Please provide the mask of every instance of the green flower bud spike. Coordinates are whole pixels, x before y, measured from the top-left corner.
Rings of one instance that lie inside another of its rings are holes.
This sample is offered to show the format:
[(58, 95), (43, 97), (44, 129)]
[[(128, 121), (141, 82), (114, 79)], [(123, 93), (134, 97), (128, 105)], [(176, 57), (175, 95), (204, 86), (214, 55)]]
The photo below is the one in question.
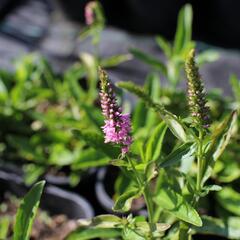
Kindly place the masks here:
[(195, 51), (196, 50), (192, 49), (187, 56), (185, 63), (185, 70), (187, 78), (187, 96), (189, 108), (193, 121), (193, 126), (203, 129), (207, 129), (210, 125), (209, 109), (206, 105), (207, 101), (206, 100), (206, 95), (203, 82), (202, 81), (201, 76), (200, 76), (198, 67), (195, 61)]

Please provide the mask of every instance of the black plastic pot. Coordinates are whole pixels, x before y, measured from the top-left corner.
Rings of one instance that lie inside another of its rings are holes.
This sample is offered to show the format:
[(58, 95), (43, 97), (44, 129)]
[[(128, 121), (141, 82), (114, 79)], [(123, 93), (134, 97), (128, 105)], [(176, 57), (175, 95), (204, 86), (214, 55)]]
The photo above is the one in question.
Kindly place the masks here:
[[(95, 190), (97, 198), (99, 202), (103, 209), (105, 209), (108, 213), (112, 213), (113, 212), (112, 208), (114, 204), (114, 202), (112, 198), (111, 197), (109, 192), (107, 192), (106, 186), (104, 183), (105, 178), (107, 173), (107, 168), (101, 168), (97, 173), (97, 181), (95, 186)], [(113, 185), (114, 183), (114, 181), (111, 181), (114, 179), (109, 179), (109, 183), (110, 181)]]
[[(112, 198), (113, 193), (114, 183), (117, 177), (118, 173), (118, 169), (115, 167), (109, 167), (105, 168), (101, 168), (97, 173), (97, 181), (95, 186), (95, 190), (98, 201), (102, 208), (109, 213), (113, 213), (115, 214), (117, 213), (112, 210), (114, 203), (114, 202)], [(147, 214), (146, 210), (144, 208), (145, 205), (142, 206), (133, 210), (132, 211), (133, 214), (146, 216)]]
[[(61, 187), (63, 187), (66, 189), (71, 189), (70, 179), (69, 176), (65, 175), (55, 175), (51, 173), (45, 173), (47, 174), (43, 176), (42, 179), (46, 180), (49, 184)], [(19, 165), (11, 163), (7, 163), (3, 161), (0, 161), (0, 170), (1, 170), (7, 173), (12, 173), (17, 175), (22, 178), (24, 174), (22, 169), (22, 165), (20, 163)], [(83, 173), (81, 177), (81, 181), (89, 181), (87, 180), (93, 176), (96, 172), (96, 168), (92, 168)]]
[[(69, 191), (64, 190), (58, 187), (47, 184), (44, 190), (41, 200), (41, 205), (40, 203), (41, 208), (47, 211), (51, 214), (64, 214), (70, 219), (90, 218), (94, 216), (94, 212), (90, 204), (82, 197), (76, 194)], [(28, 191), (28, 187), (25, 186), (21, 177), (13, 173), (8, 173), (0, 170), (0, 183), (1, 195), (5, 192), (9, 192), (19, 197), (23, 197), (26, 193)]]

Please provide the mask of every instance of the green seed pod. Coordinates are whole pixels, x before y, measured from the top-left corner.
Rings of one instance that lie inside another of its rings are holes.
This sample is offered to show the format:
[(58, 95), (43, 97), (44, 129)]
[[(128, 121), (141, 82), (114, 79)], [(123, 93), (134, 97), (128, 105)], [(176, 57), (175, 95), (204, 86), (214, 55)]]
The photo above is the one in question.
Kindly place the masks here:
[(185, 63), (185, 70), (187, 78), (187, 96), (189, 108), (191, 115), (193, 119), (193, 125), (197, 127), (205, 128), (205, 129), (209, 127), (210, 120), (209, 115), (209, 109), (206, 105), (207, 101), (206, 100), (206, 95), (203, 82), (202, 81), (200, 76), (198, 67), (195, 62), (195, 51), (196, 50), (192, 49), (187, 56)]

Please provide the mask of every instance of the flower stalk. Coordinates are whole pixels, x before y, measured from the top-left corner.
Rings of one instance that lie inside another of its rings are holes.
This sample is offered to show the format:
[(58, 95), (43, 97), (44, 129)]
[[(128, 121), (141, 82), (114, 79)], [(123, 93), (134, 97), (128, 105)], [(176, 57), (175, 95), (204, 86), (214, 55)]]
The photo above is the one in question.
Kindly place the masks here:
[(185, 65), (185, 70), (187, 78), (187, 97), (189, 108), (192, 118), (192, 125), (197, 129), (199, 133), (198, 140), (197, 165), (198, 166), (197, 181), (196, 187), (198, 191), (201, 191), (202, 173), (202, 169), (204, 164), (203, 143), (205, 133), (207, 128), (211, 127), (210, 126), (209, 108), (206, 105), (207, 101), (206, 99), (206, 95), (203, 83), (200, 76), (198, 67), (195, 61), (195, 51), (193, 48), (189, 53), (186, 60)]

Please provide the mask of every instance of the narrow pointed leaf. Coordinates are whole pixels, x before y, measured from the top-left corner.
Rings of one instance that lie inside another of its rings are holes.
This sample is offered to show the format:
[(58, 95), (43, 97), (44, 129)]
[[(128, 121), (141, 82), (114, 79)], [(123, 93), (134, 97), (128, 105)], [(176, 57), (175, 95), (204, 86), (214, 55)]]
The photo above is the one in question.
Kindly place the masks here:
[(157, 160), (159, 157), (160, 156), (162, 147), (163, 141), (167, 128), (166, 124), (163, 122), (161, 122), (154, 130), (146, 145), (146, 154), (145, 161), (148, 162), (152, 160), (153, 161)]
[(164, 168), (166, 167), (170, 167), (175, 165), (181, 162), (182, 161), (187, 161), (188, 158), (194, 158), (196, 149), (196, 145), (191, 143), (186, 143), (181, 145), (167, 156), (166, 157), (160, 164), (159, 166)]
[(240, 216), (240, 206), (239, 208), (240, 200), (240, 193), (236, 191), (230, 187), (225, 187), (220, 191), (216, 194), (216, 196), (217, 200), (221, 206), (230, 212), (236, 215)]
[(40, 202), (40, 198), (45, 184), (45, 180), (40, 182), (36, 183), (23, 199), (19, 208), (17, 212), (16, 218), (16, 222), (14, 226), (14, 231), (13, 229), (14, 234), (13, 239), (16, 240), (27, 240), (29, 239), (32, 226), (34, 220), (36, 216), (38, 207)]
[(141, 194), (141, 191), (139, 189), (135, 188), (132, 188), (130, 189), (121, 195), (119, 196), (114, 205), (113, 210), (119, 212), (126, 212), (130, 210), (133, 199), (139, 198)]
[(156, 39), (156, 41), (159, 46), (163, 51), (165, 55), (169, 58), (171, 57), (172, 52), (171, 45), (167, 42), (166, 38), (165, 40), (162, 36), (157, 36)]
[(196, 233), (203, 234), (211, 235), (215, 235), (229, 239), (240, 239), (240, 227), (239, 229), (240, 223), (240, 218), (238, 217), (228, 217), (230, 218), (224, 220), (207, 216), (203, 216), (202, 218), (203, 222), (203, 226), (201, 227), (195, 227), (194, 225), (193, 229)]
[(179, 54), (188, 44), (191, 40), (192, 36), (192, 8), (190, 4), (186, 4), (180, 11), (178, 17), (177, 29), (174, 41), (174, 52), (175, 54)]
[(158, 70), (159, 70), (164, 74), (166, 74), (166, 68), (164, 64), (159, 60), (152, 56), (148, 54), (143, 52), (140, 50), (133, 48), (131, 49), (130, 50), (130, 51), (134, 56), (135, 57), (147, 64)]
[(102, 135), (101, 134), (97, 134), (96, 132), (88, 130), (81, 130), (81, 131), (74, 129), (76, 130), (73, 130), (74, 135), (80, 139), (85, 141), (88, 144), (94, 148), (98, 150), (101, 150), (103, 153), (111, 158), (114, 158), (120, 154), (120, 148), (116, 146), (113, 146), (109, 144), (104, 143), (104, 139)]
[(90, 228), (80, 227), (69, 235), (66, 239), (67, 240), (80, 240), (78, 239), (84, 240), (100, 238), (104, 238), (108, 239), (120, 237), (121, 235), (121, 229), (109, 228), (110, 229), (106, 228), (101, 229), (99, 228)]
[(233, 111), (231, 115), (226, 118), (213, 133), (210, 145), (208, 149), (207, 150), (206, 156), (206, 160), (205, 164), (203, 168), (203, 176), (202, 183), (204, 183), (211, 175), (214, 165), (216, 161), (221, 155), (225, 149), (229, 142), (234, 132), (234, 127), (236, 123), (237, 119), (237, 111)]
[(162, 207), (165, 210), (171, 213), (179, 219), (194, 225), (198, 226), (202, 226), (202, 222), (200, 217), (196, 210), (179, 194), (173, 190), (169, 189), (163, 189), (159, 190), (157, 195), (154, 199), (155, 203)]
[(148, 107), (152, 108), (159, 114), (163, 121), (167, 124), (169, 128), (176, 137), (180, 140), (184, 142), (186, 142), (188, 137), (186, 132), (185, 130), (187, 127), (183, 124), (181, 120), (176, 117), (176, 116), (165, 110), (164, 106), (160, 104), (153, 101), (149, 95), (145, 92), (143, 88), (131, 82), (120, 82), (119, 81), (118, 86), (125, 89), (130, 92), (134, 94), (144, 101), (144, 102)]
[(132, 59), (132, 58), (131, 54), (123, 54), (121, 55), (115, 55), (101, 60), (100, 65), (102, 68), (113, 67), (118, 65), (122, 63)]

